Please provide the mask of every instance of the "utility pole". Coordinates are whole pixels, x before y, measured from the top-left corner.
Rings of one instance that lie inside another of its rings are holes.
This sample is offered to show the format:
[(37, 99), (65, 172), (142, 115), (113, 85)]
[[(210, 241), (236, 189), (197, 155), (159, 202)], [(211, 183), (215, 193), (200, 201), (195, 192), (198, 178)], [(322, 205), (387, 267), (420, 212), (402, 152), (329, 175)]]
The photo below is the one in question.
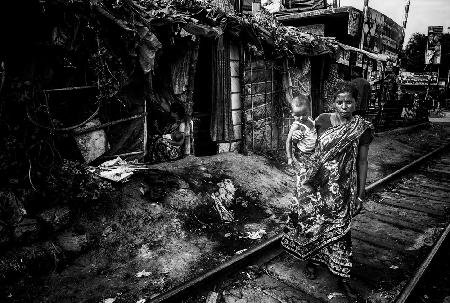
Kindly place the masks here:
[[(407, 1), (404, 8), (404, 15), (402, 25), (403, 32), (403, 36), (401, 42), (398, 46), (400, 52), (402, 50), (405, 39), (405, 34), (407, 23), (409, 11), (410, 5), (410, 0), (407, 0)], [(401, 63), (401, 59), (398, 59), (397, 62), (398, 66), (400, 67)]]
[(363, 17), (363, 22), (362, 26), (361, 33), (360, 49), (363, 49), (364, 41), (364, 25), (367, 21), (368, 17), (368, 8), (369, 0), (364, 0)]
[(407, 0), (407, 2), (404, 9), (404, 16), (402, 24), (403, 32), (403, 38), (400, 45), (401, 49), (403, 46), (404, 41), (405, 37), (405, 32), (407, 24), (408, 17), (410, 5), (410, 0)]

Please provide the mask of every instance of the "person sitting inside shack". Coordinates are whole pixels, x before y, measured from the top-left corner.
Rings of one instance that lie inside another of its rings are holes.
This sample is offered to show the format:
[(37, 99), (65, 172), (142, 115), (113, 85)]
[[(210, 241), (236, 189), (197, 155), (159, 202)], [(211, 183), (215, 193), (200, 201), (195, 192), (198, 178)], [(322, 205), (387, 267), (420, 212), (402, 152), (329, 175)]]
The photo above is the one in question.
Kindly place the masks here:
[(157, 163), (176, 160), (182, 158), (183, 154), (183, 148), (185, 140), (186, 118), (185, 110), (182, 104), (178, 103), (173, 103), (170, 107), (171, 120), (163, 130), (164, 131), (156, 131), (160, 134), (154, 136), (152, 145), (150, 148), (150, 162)]

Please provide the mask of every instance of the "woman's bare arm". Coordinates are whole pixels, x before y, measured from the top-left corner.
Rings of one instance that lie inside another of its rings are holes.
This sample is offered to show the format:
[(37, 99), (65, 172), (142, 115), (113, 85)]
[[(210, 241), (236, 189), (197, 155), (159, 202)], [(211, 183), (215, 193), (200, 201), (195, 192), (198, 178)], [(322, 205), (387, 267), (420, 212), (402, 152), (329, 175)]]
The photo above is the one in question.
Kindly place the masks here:
[(185, 128), (186, 126), (184, 122), (182, 123), (181, 123), (178, 129), (178, 133), (176, 136), (172, 136), (172, 140), (166, 140), (171, 144), (176, 146), (180, 146), (184, 144), (185, 136)]
[(368, 165), (368, 157), (369, 145), (360, 145), (359, 148), (357, 160), (357, 173), (358, 187), (357, 194), (358, 192), (358, 197), (362, 199), (364, 197), (365, 193), (365, 185), (367, 177)]

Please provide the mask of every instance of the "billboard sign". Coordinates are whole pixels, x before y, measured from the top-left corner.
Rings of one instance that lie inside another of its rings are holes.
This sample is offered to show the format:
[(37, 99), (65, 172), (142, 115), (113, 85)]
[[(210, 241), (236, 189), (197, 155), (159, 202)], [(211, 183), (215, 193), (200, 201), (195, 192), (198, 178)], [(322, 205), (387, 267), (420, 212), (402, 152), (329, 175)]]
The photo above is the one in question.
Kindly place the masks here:
[(351, 8), (349, 11), (348, 28), (348, 34), (352, 36), (356, 36), (360, 33), (361, 15), (362, 15), (361, 12), (355, 9)]
[(342, 48), (339, 51), (337, 59), (337, 63), (343, 64), (344, 65), (349, 66), (350, 62), (350, 51), (346, 50)]
[(428, 38), (426, 51), (425, 56), (425, 64), (440, 64), (441, 62), (441, 41), (443, 33), (443, 26), (429, 26), (428, 29)]
[(358, 67), (362, 67), (363, 65), (363, 54), (358, 52), (357, 54), (356, 52), (356, 66)]
[(436, 72), (426, 72), (420, 73), (406, 72), (404, 71), (399, 73), (398, 79), (400, 84), (403, 85), (434, 85), (438, 83), (438, 73)]
[(363, 46), (365, 50), (376, 53), (385, 53), (388, 51), (396, 53), (402, 48), (400, 44), (404, 37), (403, 28), (391, 19), (376, 10), (369, 7), (367, 11), (367, 18), (365, 18), (363, 25), (363, 31), (364, 37), (363, 42)]

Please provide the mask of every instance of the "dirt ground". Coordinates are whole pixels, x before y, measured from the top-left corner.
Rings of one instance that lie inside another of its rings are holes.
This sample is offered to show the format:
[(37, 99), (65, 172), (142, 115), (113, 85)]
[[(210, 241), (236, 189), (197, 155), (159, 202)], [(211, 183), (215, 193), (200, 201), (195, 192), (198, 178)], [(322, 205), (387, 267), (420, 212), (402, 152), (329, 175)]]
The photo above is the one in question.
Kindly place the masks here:
[[(134, 175), (129, 182), (116, 187), (118, 194), (109, 200), (92, 206), (83, 213), (79, 213), (69, 232), (83, 231), (88, 234), (89, 246), (80, 254), (68, 255), (64, 266), (54, 266), (51, 272), (40, 275), (19, 276), (0, 283), (0, 302), (144, 302), (166, 290), (206, 271), (259, 242), (278, 233), (282, 226), (287, 206), (293, 193), (294, 172), (283, 164), (260, 156), (246, 156), (238, 154), (227, 153), (209, 157), (189, 157), (179, 161), (150, 166), (148, 171)], [(376, 136), (370, 148), (368, 184), (374, 181), (440, 145), (445, 141), (450, 142), (450, 126), (432, 125), (404, 133), (389, 133)]]

